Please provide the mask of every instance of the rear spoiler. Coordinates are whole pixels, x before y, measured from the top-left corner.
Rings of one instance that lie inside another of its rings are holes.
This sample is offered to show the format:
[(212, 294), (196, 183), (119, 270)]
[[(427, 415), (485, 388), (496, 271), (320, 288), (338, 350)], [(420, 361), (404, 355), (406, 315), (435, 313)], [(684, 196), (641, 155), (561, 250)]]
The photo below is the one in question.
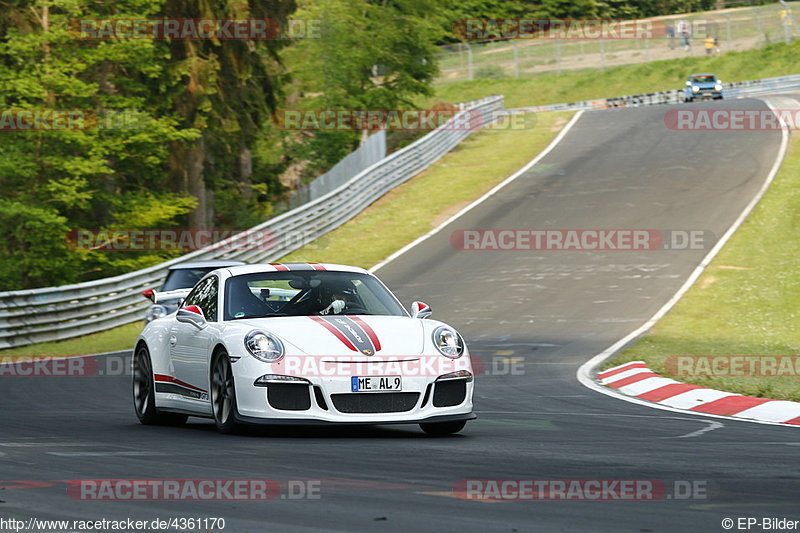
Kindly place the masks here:
[(191, 292), (192, 288), (186, 288), (182, 289), (177, 289), (169, 291), (156, 291), (152, 289), (148, 289), (142, 292), (142, 296), (151, 300), (154, 304), (167, 301), (182, 300)]

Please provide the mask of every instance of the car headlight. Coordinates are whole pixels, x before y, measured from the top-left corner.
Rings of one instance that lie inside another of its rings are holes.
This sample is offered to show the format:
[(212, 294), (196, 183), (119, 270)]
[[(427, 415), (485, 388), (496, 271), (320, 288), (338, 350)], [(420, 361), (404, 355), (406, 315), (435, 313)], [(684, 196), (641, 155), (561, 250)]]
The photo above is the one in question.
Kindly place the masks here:
[(439, 352), (449, 358), (456, 359), (462, 356), (464, 351), (464, 344), (460, 335), (454, 329), (444, 326), (439, 326), (433, 333), (433, 342)]
[(257, 359), (263, 362), (271, 363), (280, 360), (284, 354), (284, 347), (280, 340), (276, 337), (262, 331), (254, 330), (247, 334), (244, 341), (247, 351)]
[(700, 87), (695, 85), (693, 85), (692, 88), (692, 92), (696, 93), (700, 91)]
[(147, 323), (163, 317), (168, 314), (167, 310), (164, 306), (160, 305), (152, 305), (147, 311), (145, 319)]
[(271, 384), (282, 384), (286, 383), (305, 384), (310, 384), (309, 380), (305, 378), (285, 375), (268, 374), (261, 376), (254, 381), (254, 386), (265, 387)]
[(720, 83), (716, 84), (714, 88), (715, 88), (716, 91), (720, 91), (724, 88), (723, 87)]

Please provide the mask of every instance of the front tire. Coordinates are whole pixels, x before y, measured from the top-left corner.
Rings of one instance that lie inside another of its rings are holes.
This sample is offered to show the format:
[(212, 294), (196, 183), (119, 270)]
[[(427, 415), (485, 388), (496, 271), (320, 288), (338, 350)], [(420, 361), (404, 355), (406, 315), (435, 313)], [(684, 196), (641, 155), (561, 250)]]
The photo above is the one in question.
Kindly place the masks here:
[(154, 380), (150, 355), (146, 345), (142, 343), (136, 348), (133, 358), (133, 398), (135, 411), (138, 419), (144, 425), (183, 425), (189, 416), (170, 413), (159, 413), (156, 407)]
[(238, 426), (235, 420), (237, 409), (235, 386), (231, 364), (228, 355), (225, 351), (219, 351), (213, 360), (211, 378), (211, 399), (213, 416), (217, 429), (224, 434), (231, 434), (237, 432)]
[(467, 421), (465, 419), (460, 421), (432, 423), (421, 423), (420, 426), (425, 433), (432, 436), (445, 436), (457, 433), (465, 427)]

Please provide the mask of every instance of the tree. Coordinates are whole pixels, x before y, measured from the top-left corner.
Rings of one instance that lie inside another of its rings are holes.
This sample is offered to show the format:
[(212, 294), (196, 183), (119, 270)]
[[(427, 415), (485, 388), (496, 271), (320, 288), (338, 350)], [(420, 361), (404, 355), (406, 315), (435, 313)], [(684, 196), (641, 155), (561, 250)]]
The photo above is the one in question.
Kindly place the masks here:
[[(59, 235), (40, 229), (51, 223), (53, 228), (66, 229), (111, 227), (130, 224), (130, 217), (119, 217), (145, 197), (157, 205), (175, 204), (179, 209), (162, 211), (170, 214), (167, 224), (193, 207), (192, 200), (159, 193), (166, 189), (165, 166), (168, 142), (191, 140), (200, 133), (189, 128), (181, 128), (173, 117), (162, 113), (157, 91), (152, 90), (163, 76), (164, 50), (151, 40), (87, 40), (75, 30), (74, 21), (91, 17), (109, 17), (109, 10), (102, 7), (94, 10), (75, 2), (20, 1), (0, 16), (0, 108), (3, 112), (3, 141), (0, 145), (0, 185), (9, 210), (19, 216), (5, 218), (7, 234), (18, 235), (28, 227), (42, 232), (36, 247), (19, 238), (10, 240), (0, 268), (17, 274), (5, 279), (17, 279), (22, 285), (6, 285), (1, 289), (28, 288), (51, 276), (60, 283), (83, 280), (85, 275), (115, 273), (117, 268), (109, 255), (67, 249), (65, 232)], [(158, 1), (131, 0), (116, 3), (112, 11), (117, 16), (147, 18), (159, 9)], [(14, 130), (31, 122), (20, 120), (25, 116), (45, 118), (29, 129)], [(64, 128), (54, 117), (70, 117)], [(45, 249), (50, 250), (41, 259), (37, 255)], [(132, 258), (125, 257), (126, 269)]]
[(382, 1), (374, 3), (354, 0), (322, 0), (304, 6), (297, 17), (321, 21), (319, 38), (308, 38), (299, 43), (295, 58), (302, 54), (304, 61), (293, 73), (300, 78), (305, 92), (320, 93), (320, 97), (314, 102), (331, 108), (356, 109), (392, 109), (401, 104), (410, 105), (413, 96), (431, 94), (430, 84), (437, 73), (434, 42), (440, 33), (441, 7), (437, 0), (410, 0)]
[(54, 208), (30, 206), (18, 201), (0, 199), (0, 231), (4, 237), (0, 241), (0, 286), (5, 290), (55, 284), (59, 284), (72, 278), (71, 271), (78, 267), (79, 261), (64, 245), (64, 240), (69, 228), (66, 217), (60, 216)]
[[(434, 43), (443, 35), (442, 26), (445, 14), (440, 0), (321, 0), (302, 3), (296, 17), (302, 21), (318, 21), (318, 32), (298, 41), (286, 54), (294, 80), (294, 91), (305, 96), (298, 104), (304, 109), (387, 110), (413, 107), (415, 97), (432, 95), (431, 84), (438, 72)], [(296, 158), (309, 161), (306, 171), (312, 177), (325, 170), (358, 145), (359, 131), (318, 131), (285, 134), (286, 150), (296, 154)]]
[[(82, 2), (78, 0), (12, 0), (0, 9), (0, 105), (7, 130), (13, 129), (18, 114), (64, 114), (79, 117), (75, 128), (35, 128), (25, 131), (4, 131), (0, 150), (0, 189), (13, 206), (31, 206), (18, 220), (32, 228), (35, 217), (45, 221), (59, 220), (60, 229), (157, 229), (186, 223), (195, 228), (213, 225), (215, 192), (235, 190), (228, 204), (230, 217), (250, 222), (249, 212), (267, 213), (269, 201), (262, 193), (252, 200), (252, 190), (264, 192), (263, 184), (252, 184), (252, 153), (279, 99), (282, 72), (277, 51), (289, 42), (285, 40), (165, 40), (151, 38), (87, 38), (80, 21), (117, 19), (210, 18), (286, 18), (295, 9), (293, 0), (243, 3), (231, 0), (122, 0), (111, 4)], [(40, 266), (51, 269), (60, 282), (71, 282), (132, 270), (174, 256), (175, 252), (112, 252), (71, 249), (50, 231), (42, 237), (64, 253), (48, 253), (53, 260)], [(0, 290), (36, 286), (47, 276), (26, 274), (34, 248), (17, 239), (11, 242), (7, 259), (0, 257), (0, 267), (21, 275), (5, 278), (24, 285), (0, 286)], [(7, 225), (15, 223), (13, 217), (4, 220)]]
[[(203, 131), (203, 135), (189, 143), (174, 143), (171, 150), (170, 171), (178, 191), (187, 192), (198, 199), (198, 207), (190, 213), (189, 228), (205, 228), (211, 226), (215, 218), (214, 207), (207, 191), (232, 187), (252, 208), (252, 148), (270, 115), (274, 111), (279, 97), (282, 69), (278, 53), (290, 41), (277, 38), (262, 40), (252, 39), (236, 39), (174, 40), (169, 43), (170, 59), (169, 70), (174, 86), (172, 97), (175, 111), (186, 125)], [(166, 18), (246, 19), (286, 20), (296, 7), (293, 0), (235, 2), (230, 0), (167, 0), (164, 10)]]

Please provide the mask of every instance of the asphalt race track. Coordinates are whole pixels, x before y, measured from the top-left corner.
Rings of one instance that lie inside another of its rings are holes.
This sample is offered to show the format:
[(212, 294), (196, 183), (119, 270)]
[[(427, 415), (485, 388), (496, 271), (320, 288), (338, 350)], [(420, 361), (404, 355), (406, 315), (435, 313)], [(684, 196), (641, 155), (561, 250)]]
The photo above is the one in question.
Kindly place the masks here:
[[(230, 532), (312, 531), (639, 532), (718, 532), (723, 518), (768, 517), (800, 519), (800, 434), (794, 429), (666, 412), (613, 399), (580, 386), (575, 376), (577, 367), (643, 323), (672, 296), (708, 250), (572, 251), (460, 251), (450, 245), (452, 231), (467, 229), (623, 229), (706, 230), (720, 237), (757, 192), (778, 154), (780, 132), (680, 132), (664, 127), (665, 106), (585, 113), (559, 145), (535, 167), (446, 228), (377, 272), (407, 305), (418, 298), (432, 305), (435, 317), (457, 326), (487, 370), (476, 384), (476, 419), (454, 438), (428, 438), (415, 426), (259, 429), (235, 436), (220, 436), (209, 422), (194, 419), (184, 428), (139, 426), (131, 405), (130, 377), (44, 378), (7, 377), (0, 382), (0, 480), (23, 480), (0, 491), (1, 516), (82, 519), (116, 518), (223, 517)], [(257, 502), (117, 502), (76, 500), (67, 495), (65, 481), (91, 478), (256, 478), (321, 481), (319, 498)], [(707, 487), (706, 498), (663, 498), (656, 501), (464, 501), (451, 492), (460, 479), (529, 479), (659, 480), (671, 491), (676, 479)], [(758, 99), (694, 105), (763, 109)]]

